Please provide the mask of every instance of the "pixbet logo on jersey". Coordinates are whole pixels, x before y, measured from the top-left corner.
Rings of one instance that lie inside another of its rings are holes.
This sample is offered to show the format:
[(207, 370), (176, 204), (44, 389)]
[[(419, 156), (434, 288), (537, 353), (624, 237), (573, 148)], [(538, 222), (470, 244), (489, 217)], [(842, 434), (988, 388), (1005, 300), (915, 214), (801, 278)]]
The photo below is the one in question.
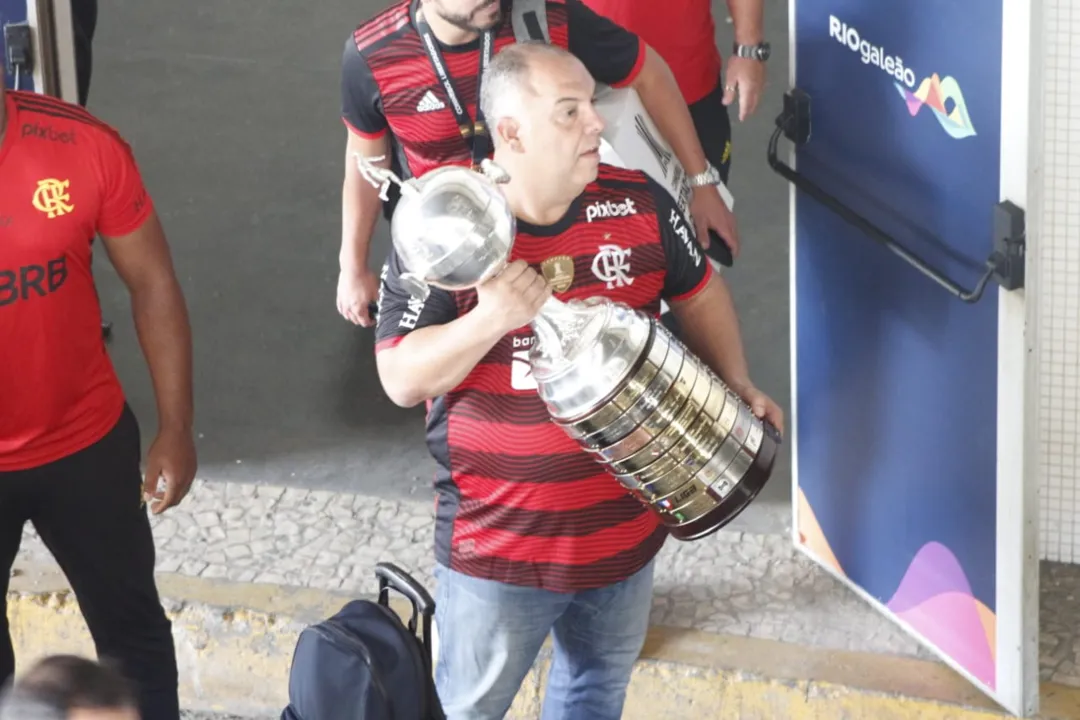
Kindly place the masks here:
[(598, 201), (590, 205), (586, 209), (586, 220), (590, 223), (597, 219), (623, 217), (638, 214), (633, 200), (625, 197), (622, 202), (602, 201)]
[(916, 75), (898, 55), (890, 55), (885, 48), (869, 42), (858, 29), (830, 14), (829, 19), (829, 36), (859, 55), (864, 64), (879, 67), (894, 79), (894, 85), (906, 104), (910, 115), (915, 116), (924, 106), (930, 109), (946, 133), (957, 139), (974, 136), (975, 132), (958, 82), (951, 75), (941, 79), (937, 73), (923, 79), (916, 90)]

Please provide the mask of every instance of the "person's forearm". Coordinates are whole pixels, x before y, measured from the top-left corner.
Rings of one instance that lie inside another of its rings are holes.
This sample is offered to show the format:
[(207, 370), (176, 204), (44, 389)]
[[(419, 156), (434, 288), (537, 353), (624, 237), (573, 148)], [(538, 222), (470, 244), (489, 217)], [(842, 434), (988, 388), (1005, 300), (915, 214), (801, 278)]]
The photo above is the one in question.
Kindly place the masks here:
[(422, 328), (409, 334), (395, 348), (382, 351), (378, 357), (378, 369), (384, 389), (394, 402), (403, 407), (410, 407), (444, 394), (460, 384), (471, 371), (506, 333), (475, 309), (447, 324)]
[(672, 309), (679, 323), (686, 346), (728, 385), (735, 389), (751, 384), (738, 318), (731, 295), (724, 282), (715, 276), (702, 294), (708, 296), (695, 298), (691, 305), (672, 305)]
[(763, 0), (726, 0), (734, 29), (734, 39), (737, 44), (744, 45), (755, 45), (763, 41)]
[(138, 338), (149, 368), (157, 405), (159, 431), (191, 431), (193, 424), (192, 334), (185, 302), (181, 289), (175, 278), (170, 276), (132, 291), (132, 310)]
[(370, 242), (380, 214), (382, 202), (377, 189), (361, 176), (358, 170), (349, 169), (346, 173), (342, 191), (342, 240), (339, 257), (340, 269), (347, 271), (357, 271), (368, 269)]
[(704, 172), (707, 166), (707, 160), (686, 102), (668, 65), (651, 47), (646, 47), (647, 56), (643, 67), (632, 85), (637, 92), (645, 109), (687, 173), (692, 176)]

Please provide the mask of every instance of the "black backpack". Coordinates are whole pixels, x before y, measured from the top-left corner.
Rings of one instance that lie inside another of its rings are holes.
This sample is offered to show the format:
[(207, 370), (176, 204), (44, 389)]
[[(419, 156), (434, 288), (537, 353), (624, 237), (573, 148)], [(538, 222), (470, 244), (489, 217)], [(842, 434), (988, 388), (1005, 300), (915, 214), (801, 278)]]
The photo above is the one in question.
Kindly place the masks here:
[[(374, 570), (379, 582), (378, 600), (352, 600), (333, 616), (306, 628), (300, 633), (294, 653), (289, 680), (289, 706), (282, 712), (281, 720), (446, 720), (432, 680), (431, 627), (435, 604), (429, 593), (410, 575), (391, 563), (379, 563)], [(412, 614), (407, 627), (389, 606), (390, 587), (405, 595), (412, 602)], [(423, 630), (417, 635), (418, 624)]]

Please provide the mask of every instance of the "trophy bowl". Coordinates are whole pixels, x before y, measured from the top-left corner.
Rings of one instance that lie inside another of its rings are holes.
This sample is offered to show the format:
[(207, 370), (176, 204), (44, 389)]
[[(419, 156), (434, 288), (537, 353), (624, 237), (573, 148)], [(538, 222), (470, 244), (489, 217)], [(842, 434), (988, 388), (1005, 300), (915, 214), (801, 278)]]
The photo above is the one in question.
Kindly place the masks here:
[[(567, 303), (565, 311), (538, 319), (538, 338), (529, 355), (540, 396), (553, 420), (638, 500), (655, 511), (674, 537), (686, 541), (699, 539), (719, 530), (742, 512), (759, 493), (771, 476), (780, 438), (774, 427), (753, 414), (750, 407), (664, 327), (650, 317), (625, 305), (600, 298)], [(544, 323), (552, 323), (560, 334), (562, 349), (552, 352), (551, 341), (545, 342)]]
[(392, 241), (413, 281), (448, 290), (464, 290), (482, 283), (502, 270), (510, 254), (516, 230), (515, 218), (497, 187), (481, 173), (462, 168), (446, 166), (431, 171), (405, 185), (413, 191), (403, 191), (391, 221)]

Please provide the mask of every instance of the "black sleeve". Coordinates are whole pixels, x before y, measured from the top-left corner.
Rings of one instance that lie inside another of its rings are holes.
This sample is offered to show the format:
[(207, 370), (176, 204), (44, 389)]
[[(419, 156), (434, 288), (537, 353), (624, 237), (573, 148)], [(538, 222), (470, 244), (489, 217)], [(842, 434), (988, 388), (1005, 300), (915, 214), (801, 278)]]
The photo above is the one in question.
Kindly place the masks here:
[(380, 90), (369, 66), (351, 36), (346, 42), (343, 55), (341, 80), (342, 114), (343, 119), (350, 128), (362, 135), (374, 138), (383, 134), (388, 126), (384, 115)]
[(458, 317), (457, 305), (451, 293), (432, 286), (426, 300), (414, 298), (408, 286), (400, 280), (404, 269), (398, 254), (392, 249), (382, 272), (378, 301), (378, 310), (376, 328), (376, 348), (392, 345), (412, 331), (423, 327), (446, 324)]
[[(568, 50), (579, 58), (596, 81), (615, 87), (627, 86), (634, 81), (644, 62), (646, 45), (638, 36), (607, 18), (598, 14), (579, 0), (566, 0), (568, 30)], [(628, 2), (643, 2), (647, 0), (624, 0)]]
[(667, 189), (649, 177), (647, 182), (655, 203), (661, 241), (666, 259), (666, 274), (662, 296), (669, 301), (679, 301), (688, 299), (706, 286), (706, 282), (712, 273), (712, 267), (697, 239), (694, 225), (688, 221)]

